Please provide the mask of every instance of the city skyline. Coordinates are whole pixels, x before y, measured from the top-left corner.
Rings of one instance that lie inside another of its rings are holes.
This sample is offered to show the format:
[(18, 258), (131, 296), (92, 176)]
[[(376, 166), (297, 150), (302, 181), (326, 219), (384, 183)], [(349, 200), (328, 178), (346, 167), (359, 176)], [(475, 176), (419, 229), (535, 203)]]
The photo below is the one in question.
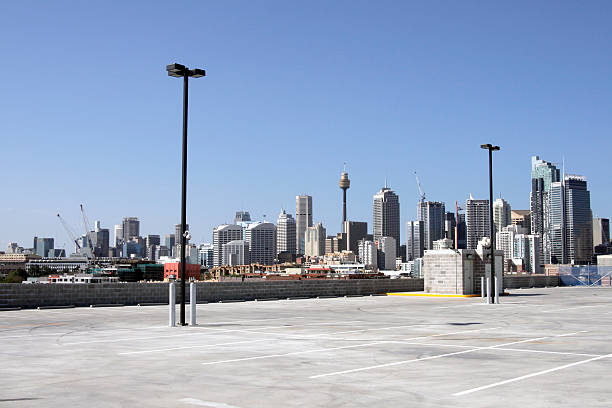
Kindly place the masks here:
[[(305, 193), (313, 196), (313, 218), (335, 232), (341, 224), (338, 177), (346, 160), (352, 184), (347, 194), (349, 220), (371, 221), (370, 198), (382, 185), (385, 178), (401, 198), (401, 242), (405, 242), (405, 223), (416, 218), (415, 204), (419, 197), (412, 173), (417, 170), (428, 199), (447, 203), (487, 197), (486, 157), (478, 148), (483, 142), (501, 145), (494, 162), (495, 192), (517, 209), (529, 209), (528, 174), (529, 158), (536, 154), (561, 165), (564, 155), (567, 172), (581, 174), (588, 178), (593, 216), (610, 217), (612, 196), (604, 167), (610, 152), (611, 84), (608, 73), (612, 55), (605, 52), (612, 29), (607, 20), (612, 4), (596, 2), (578, 8), (562, 2), (531, 4), (448, 4), (443, 7), (397, 3), (382, 7), (368, 3), (303, 5), (272, 2), (256, 6), (245, 1), (232, 9), (230, 20), (225, 5), (193, 4), (188, 15), (157, 3), (146, 3), (147, 19), (142, 18), (143, 3), (124, 4), (121, 13), (111, 4), (38, 4), (36, 8), (16, 1), (7, 5), (0, 28), (6, 38), (20, 38), (5, 47), (6, 59), (20, 64), (25, 81), (13, 81), (12, 66), (1, 66), (3, 89), (2, 121), (5, 199), (0, 205), (0, 248), (12, 240), (24, 245), (34, 236), (55, 237), (57, 247), (70, 243), (54, 214), (59, 211), (75, 229), (79, 224), (78, 204), (85, 204), (89, 217), (109, 229), (127, 215), (139, 216), (143, 235), (170, 233), (180, 214), (180, 86), (166, 75), (165, 66), (175, 61), (207, 69), (207, 77), (192, 84), (190, 91), (188, 218), (195, 242), (210, 241), (213, 226), (233, 220), (234, 211), (246, 207), (256, 219), (274, 220), (281, 207), (293, 212), (293, 196)], [(186, 37), (204, 39), (180, 45), (167, 35), (167, 26), (183, 26)], [(384, 144), (385, 160), (372, 160), (372, 143)], [(229, 168), (225, 167), (227, 154), (242, 156)], [(81, 67), (69, 76), (65, 66)]]

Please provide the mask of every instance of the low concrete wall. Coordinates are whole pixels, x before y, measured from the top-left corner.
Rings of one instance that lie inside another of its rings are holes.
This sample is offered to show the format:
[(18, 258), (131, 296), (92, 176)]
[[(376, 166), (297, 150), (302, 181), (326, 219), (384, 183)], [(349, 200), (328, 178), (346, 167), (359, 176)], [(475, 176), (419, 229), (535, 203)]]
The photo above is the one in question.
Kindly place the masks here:
[[(225, 300), (248, 300), (274, 298), (332, 296), (361, 295), (380, 294), (390, 292), (423, 291), (423, 279), (379, 279), (367, 280), (323, 280), (240, 282), (197, 282), (197, 301), (215, 302)], [(32, 308), (42, 306), (61, 306), (65, 305), (86, 306), (97, 304), (118, 304), (133, 305), (143, 303), (168, 303), (169, 283), (110, 283), (108, 284), (0, 284), (0, 305), (12, 307)], [(177, 300), (179, 297), (180, 287), (177, 283)], [(187, 298), (189, 298), (189, 285), (187, 285)]]
[(529, 276), (504, 276), (504, 288), (509, 289), (526, 288), (559, 286), (559, 276), (531, 275)]

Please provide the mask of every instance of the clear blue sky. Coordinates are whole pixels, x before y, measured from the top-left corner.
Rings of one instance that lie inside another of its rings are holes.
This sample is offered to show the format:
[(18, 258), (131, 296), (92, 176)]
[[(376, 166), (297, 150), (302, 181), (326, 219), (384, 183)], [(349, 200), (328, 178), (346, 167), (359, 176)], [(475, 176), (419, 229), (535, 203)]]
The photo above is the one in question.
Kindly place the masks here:
[(232, 220), (235, 210), (248, 209), (254, 217), (275, 220), (282, 206), (295, 213), (295, 195), (305, 193), (313, 196), (315, 222), (321, 220), (332, 234), (340, 229), (341, 195), (337, 182), (345, 160), (353, 184), (348, 193), (350, 219), (372, 222), (372, 198), (386, 179), (400, 197), (402, 223), (415, 218), (418, 195), (413, 171), (417, 170), (428, 199), (446, 202), (449, 208), (469, 197), (487, 198), (487, 155), (478, 145), (489, 142), (503, 146), (495, 158), (496, 197), (500, 192), (516, 210), (529, 208), (531, 154), (559, 164), (565, 155), (567, 171), (587, 176), (594, 215), (612, 216), (609, 166), (612, 143), (612, 4), (608, 1), (419, 2), (397, 1), (286, 1), (152, 2), (17, 1), (4, 3), (0, 19), (2, 62), (0, 66), (0, 133), (2, 137), (2, 199), (0, 203), (0, 251), (12, 240), (30, 248), (32, 236), (56, 236), (56, 248), (69, 241), (54, 214), (59, 210), (75, 229), (79, 226), (79, 203), (85, 203), (89, 219), (112, 229), (125, 216), (139, 216), (142, 233), (170, 234), (180, 218), (181, 81), (166, 76), (165, 64), (176, 62), (207, 69), (208, 77), (190, 81), (188, 220), (195, 242), (211, 241), (213, 226)]

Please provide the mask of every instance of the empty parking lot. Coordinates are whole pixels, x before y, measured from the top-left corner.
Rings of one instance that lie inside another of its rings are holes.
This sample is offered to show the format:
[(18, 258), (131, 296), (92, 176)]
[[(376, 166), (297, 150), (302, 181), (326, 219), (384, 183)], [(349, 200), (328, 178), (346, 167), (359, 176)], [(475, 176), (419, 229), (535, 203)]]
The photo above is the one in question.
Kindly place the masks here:
[(405, 297), (365, 297), (198, 304), (198, 326), (167, 328), (168, 306), (0, 311), (1, 371), (0, 406), (47, 407), (85, 406), (94, 407), (342, 407), (409, 406), (429, 407), (556, 406), (609, 407), (612, 396), (610, 385), (612, 362), (612, 288), (549, 288), (510, 291), (500, 305), (483, 305), (480, 298), (462, 299)]

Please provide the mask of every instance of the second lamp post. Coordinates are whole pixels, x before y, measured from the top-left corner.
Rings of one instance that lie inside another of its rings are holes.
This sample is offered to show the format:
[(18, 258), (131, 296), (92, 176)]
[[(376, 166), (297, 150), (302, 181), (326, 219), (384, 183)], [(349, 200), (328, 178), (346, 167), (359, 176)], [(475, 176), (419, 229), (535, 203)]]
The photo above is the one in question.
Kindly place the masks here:
[(491, 274), (489, 290), (490, 295), (489, 302), (491, 303), (495, 303), (495, 281), (496, 277), (495, 272), (495, 233), (493, 211), (493, 187), (492, 164), (492, 155), (493, 151), (498, 151), (501, 147), (488, 144), (484, 144), (480, 146), (483, 149), (488, 150), (489, 156), (489, 192), (490, 198), (489, 202), (490, 220), (489, 218), (490, 226), (490, 245)]

